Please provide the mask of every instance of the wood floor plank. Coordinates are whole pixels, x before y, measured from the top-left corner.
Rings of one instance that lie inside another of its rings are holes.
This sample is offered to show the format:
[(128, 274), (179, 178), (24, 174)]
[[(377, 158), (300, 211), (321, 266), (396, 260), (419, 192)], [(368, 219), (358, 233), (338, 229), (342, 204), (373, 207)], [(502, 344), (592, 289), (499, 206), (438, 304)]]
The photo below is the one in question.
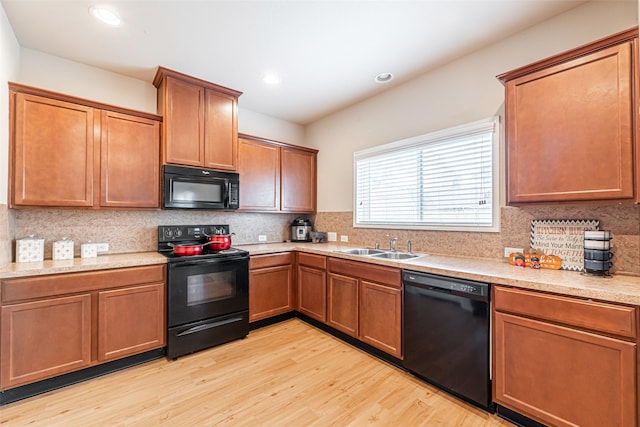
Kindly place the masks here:
[(172, 362), (161, 359), (0, 407), (0, 425), (21, 426), (219, 426), (430, 426), (506, 427), (512, 424), (462, 402), (400, 370), (365, 353), (297, 319), (287, 321), (251, 332), (247, 338), (181, 358)]

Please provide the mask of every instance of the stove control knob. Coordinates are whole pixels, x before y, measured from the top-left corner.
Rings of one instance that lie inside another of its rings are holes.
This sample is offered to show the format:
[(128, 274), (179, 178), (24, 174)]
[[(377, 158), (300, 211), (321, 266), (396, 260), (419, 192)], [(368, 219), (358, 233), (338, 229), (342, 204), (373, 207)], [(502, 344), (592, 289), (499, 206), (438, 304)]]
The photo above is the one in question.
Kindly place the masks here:
[(175, 232), (175, 236), (177, 237), (181, 237), (182, 235), (182, 231), (178, 229)]
[(173, 231), (171, 229), (167, 229), (166, 231), (165, 229), (165, 236), (168, 237), (172, 237), (173, 235)]

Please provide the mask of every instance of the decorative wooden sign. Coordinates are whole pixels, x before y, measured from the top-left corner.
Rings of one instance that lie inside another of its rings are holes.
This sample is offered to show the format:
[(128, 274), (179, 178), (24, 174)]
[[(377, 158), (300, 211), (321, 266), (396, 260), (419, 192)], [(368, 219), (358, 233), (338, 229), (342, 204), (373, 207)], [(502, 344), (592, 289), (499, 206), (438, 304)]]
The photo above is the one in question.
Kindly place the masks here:
[(599, 230), (599, 220), (531, 220), (531, 231), (530, 244), (531, 248), (541, 251), (545, 254), (559, 256), (562, 260), (561, 270), (584, 271), (584, 230)]

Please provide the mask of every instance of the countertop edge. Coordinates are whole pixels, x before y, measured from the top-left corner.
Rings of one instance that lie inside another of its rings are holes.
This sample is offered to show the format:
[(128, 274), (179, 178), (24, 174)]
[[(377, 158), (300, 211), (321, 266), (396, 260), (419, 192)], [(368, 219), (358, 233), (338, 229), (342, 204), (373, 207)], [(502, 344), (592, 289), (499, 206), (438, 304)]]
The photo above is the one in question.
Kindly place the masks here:
[[(285, 242), (275, 243), (235, 245), (233, 246), (248, 251), (253, 256), (274, 253), (293, 251), (336, 257), (361, 262), (365, 262), (405, 269), (527, 289), (617, 303), (640, 305), (640, 277), (615, 274), (611, 277), (600, 277), (590, 276), (577, 272), (561, 270), (537, 270), (512, 266), (505, 261), (482, 258), (447, 256), (435, 254), (423, 254), (418, 258), (407, 261), (396, 261), (345, 254), (337, 251), (355, 247), (351, 245), (342, 245), (330, 243), (318, 243)], [(132, 267), (167, 263), (167, 258), (156, 252), (140, 252), (104, 255), (93, 258), (75, 258), (71, 260), (57, 261), (49, 260), (33, 263), (13, 263), (0, 268), (0, 280), (25, 277)]]
[(163, 264), (167, 263), (167, 258), (156, 252), (144, 252), (140, 253), (128, 253), (104, 255), (92, 258), (76, 258), (68, 260), (45, 260), (40, 262), (14, 263), (4, 266), (0, 270), (0, 280), (5, 280), (26, 277), (80, 272), (101, 270), (132, 267), (148, 265)]
[(576, 271), (522, 268), (513, 266), (507, 262), (493, 259), (449, 256), (434, 254), (424, 254), (420, 257), (409, 261), (396, 261), (345, 254), (338, 251), (356, 246), (326, 243), (312, 244), (314, 243), (287, 242), (281, 243), (244, 245), (237, 246), (253, 255), (257, 255), (289, 251), (297, 251), (389, 266), (405, 269), (491, 283), (497, 285), (512, 286), (521, 288), (603, 301), (635, 305), (640, 305), (640, 277), (618, 274), (608, 277), (589, 276)]

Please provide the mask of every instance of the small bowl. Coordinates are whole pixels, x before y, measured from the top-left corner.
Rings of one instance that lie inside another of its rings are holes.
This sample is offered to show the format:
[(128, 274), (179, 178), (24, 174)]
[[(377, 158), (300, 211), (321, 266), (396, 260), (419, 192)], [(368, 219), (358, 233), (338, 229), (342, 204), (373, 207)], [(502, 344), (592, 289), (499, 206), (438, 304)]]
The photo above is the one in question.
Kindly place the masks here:
[(588, 271), (606, 271), (613, 267), (613, 262), (607, 261), (597, 261), (585, 259), (584, 262), (584, 268)]
[(596, 240), (584, 239), (584, 249), (589, 249), (608, 250), (613, 246), (610, 241), (611, 240)]
[(595, 240), (611, 240), (613, 237), (611, 231), (607, 230), (585, 230), (584, 233), (584, 239)]
[(584, 260), (603, 261), (608, 261), (613, 257), (613, 253), (608, 250), (590, 249), (584, 249)]

